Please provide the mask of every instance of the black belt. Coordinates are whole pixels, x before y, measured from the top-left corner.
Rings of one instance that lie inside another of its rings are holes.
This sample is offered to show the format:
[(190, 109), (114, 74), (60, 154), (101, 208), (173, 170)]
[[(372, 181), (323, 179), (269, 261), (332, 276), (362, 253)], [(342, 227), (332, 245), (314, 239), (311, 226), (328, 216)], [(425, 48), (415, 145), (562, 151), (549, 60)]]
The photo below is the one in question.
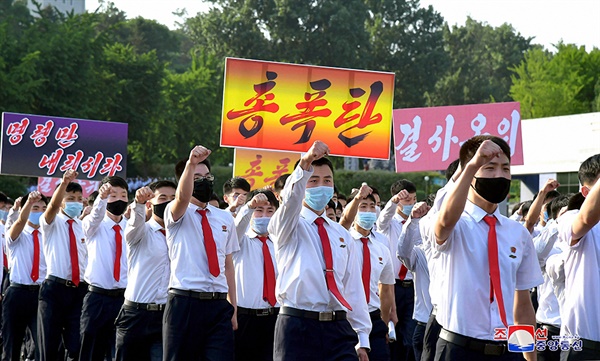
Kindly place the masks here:
[(96, 293), (113, 297), (120, 297), (124, 296), (125, 289), (106, 289), (90, 285), (88, 288), (89, 291), (92, 292)]
[(582, 348), (591, 350), (600, 351), (600, 342), (582, 338), (580, 339), (582, 342)]
[(379, 309), (374, 311), (373, 311), (369, 313), (370, 315), (371, 320), (376, 320), (381, 319), (381, 313)]
[(416, 321), (416, 324), (423, 327), (426, 327), (427, 323), (426, 322)]
[(396, 279), (396, 284), (404, 288), (409, 288), (414, 286), (413, 280), (404, 280)]
[(168, 292), (175, 295), (190, 297), (203, 300), (227, 300), (227, 293), (211, 292), (199, 292), (187, 290), (183, 290), (172, 288)]
[(244, 315), (259, 316), (257, 317), (276, 315), (278, 314), (280, 309), (275, 307), (260, 309), (254, 309), (246, 308), (238, 306), (237, 309), (237, 314), (240, 315)]
[(87, 286), (87, 283), (85, 281), (81, 281), (80, 280), (79, 285), (75, 285), (71, 280), (68, 280), (51, 275), (49, 275), (45, 278), (48, 280), (64, 285), (68, 287), (75, 288), (85, 286)]
[(32, 291), (39, 291), (40, 288), (40, 284), (28, 285), (16, 283), (10, 283), (10, 287), (24, 289)]
[(320, 321), (333, 321), (346, 320), (346, 311), (328, 311), (320, 312), (304, 310), (288, 307), (282, 307), (279, 314), (283, 315), (287, 315), (297, 317), (312, 319)]
[(124, 302), (124, 307), (132, 309), (152, 311), (163, 311), (165, 308), (165, 304), (147, 303), (139, 303), (131, 301), (130, 301), (126, 299)]
[(548, 330), (548, 332), (552, 333), (556, 335), (560, 335), (560, 328), (553, 325), (542, 323), (540, 323), (540, 328)]
[(486, 355), (500, 356), (508, 352), (507, 343), (503, 342), (496, 342), (492, 341), (475, 339), (451, 332), (443, 328), (440, 332), (439, 337), (444, 340), (470, 350), (482, 353)]

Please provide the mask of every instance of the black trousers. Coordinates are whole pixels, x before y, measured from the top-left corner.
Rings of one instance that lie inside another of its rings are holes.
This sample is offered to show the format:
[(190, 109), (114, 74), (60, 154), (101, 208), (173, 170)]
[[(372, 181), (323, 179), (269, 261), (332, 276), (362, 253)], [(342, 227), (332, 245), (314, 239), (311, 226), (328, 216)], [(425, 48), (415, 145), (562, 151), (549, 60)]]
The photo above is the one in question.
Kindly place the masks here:
[(274, 334), (277, 315), (259, 316), (238, 313), (237, 319), (238, 321), (238, 328), (235, 332), (235, 361), (273, 361)]
[(425, 330), (423, 341), (423, 348), (421, 357), (421, 361), (433, 361), (435, 357), (436, 351), (436, 346), (442, 327), (437, 321), (434, 314), (431, 314), (427, 323)]
[(226, 300), (202, 300), (186, 296), (169, 294), (164, 314), (163, 333), (163, 361), (191, 360), (214, 361), (229, 361), (234, 359), (234, 334), (231, 322), (234, 310), (233, 306)]
[(389, 348), (387, 344), (387, 340), (388, 328), (384, 321), (380, 318), (375, 319), (371, 318), (372, 324), (372, 329), (369, 335), (369, 339), (371, 350), (368, 355), (370, 361), (390, 361), (390, 355)]
[(414, 350), (415, 360), (421, 360), (422, 355), (423, 351), (424, 337), (425, 333), (426, 325), (421, 324), (417, 323), (415, 329), (415, 331), (413, 337), (413, 344)]
[[(2, 316), (3, 322), (2, 326), (3, 344), (2, 361), (20, 361), (21, 351), (27, 328), (29, 329), (32, 336), (35, 338), (37, 334), (37, 315), (39, 292), (39, 287), (33, 289), (21, 288), (17, 286), (11, 286), (6, 290), (2, 304)], [(39, 359), (39, 350), (35, 349), (35, 360)]]
[(410, 361), (414, 360), (413, 338), (416, 323), (413, 318), (414, 304), (414, 285), (411, 287), (402, 287), (399, 280), (396, 280), (395, 289), (395, 300), (398, 319), (395, 329), (397, 338), (397, 342), (390, 343), (391, 360), (396, 361)]
[(455, 344), (439, 338), (437, 343), (435, 361), (453, 361), (458, 360), (481, 361), (524, 361), (523, 353), (507, 352), (500, 356), (491, 356), (459, 346)]
[(322, 322), (317, 320), (279, 314), (277, 320), (275, 330), (274, 361), (304, 361), (309, 360), (332, 361), (357, 361), (355, 346), (358, 342), (358, 337), (347, 320)]
[(151, 311), (133, 308), (129, 306), (123, 305), (116, 320), (116, 360), (121, 361), (161, 361), (163, 356), (162, 347), (162, 335), (163, 311)]
[(83, 301), (80, 326), (81, 328), (81, 336), (80, 361), (103, 361), (108, 354), (112, 360), (112, 346), (115, 342), (115, 321), (118, 315), (120, 309), (124, 302), (124, 296), (112, 296), (90, 291), (86, 295)]
[[(561, 353), (560, 348), (559, 348), (555, 351), (551, 351), (548, 347), (543, 351), (537, 351), (537, 360), (540, 361), (560, 361)], [(548, 340), (553, 340), (553, 336), (560, 336), (558, 335), (560, 334), (549, 331), (547, 336)]]
[(560, 356), (560, 361), (575, 361), (600, 360), (600, 351), (596, 349), (586, 348), (586, 341), (582, 339), (583, 343), (583, 349), (580, 351), (576, 351), (571, 348), (567, 351), (561, 351)]
[(56, 361), (61, 343), (61, 335), (65, 351), (65, 355), (68, 360), (75, 360), (79, 358), (80, 340), (80, 322), (83, 299), (87, 291), (87, 283), (81, 282), (78, 287), (74, 288), (51, 280), (44, 280), (41, 286), (39, 295), (37, 327), (38, 328), (37, 345), (40, 349), (40, 360), (45, 361)]

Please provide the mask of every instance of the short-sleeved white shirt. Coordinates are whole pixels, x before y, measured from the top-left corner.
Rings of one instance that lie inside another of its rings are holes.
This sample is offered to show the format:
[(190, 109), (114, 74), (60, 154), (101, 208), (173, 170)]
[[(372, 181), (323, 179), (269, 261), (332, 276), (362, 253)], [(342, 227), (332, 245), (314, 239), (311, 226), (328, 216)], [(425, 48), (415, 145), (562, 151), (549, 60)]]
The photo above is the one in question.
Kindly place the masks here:
[[(497, 300), (490, 303), (490, 282), (488, 256), (488, 226), (482, 218), (487, 214), (484, 210), (467, 200), (463, 214), (444, 244), (434, 244), (434, 252), (439, 254), (439, 274), (443, 274), (447, 279), (440, 292), (437, 308), (437, 318), (440, 324), (450, 331), (473, 338), (489, 340), (494, 340), (494, 329), (506, 327), (501, 320)], [(527, 230), (516, 222), (501, 215), (497, 207), (493, 215), (497, 218), (496, 228), (502, 291), (508, 326), (514, 324), (513, 316), (514, 294), (515, 290), (526, 290), (541, 284), (543, 280), (531, 236)]]
[[(564, 259), (565, 285), (565, 298), (564, 305), (561, 309), (561, 335), (570, 336), (577, 335), (585, 339), (600, 342), (600, 223), (598, 223), (584, 236), (574, 246), (570, 246), (565, 252)], [(570, 245), (572, 238), (572, 225), (579, 210), (574, 210), (566, 213), (561, 216), (558, 227), (559, 231), (559, 241)]]
[(46, 275), (46, 264), (43, 252), (42, 239), (41, 231), (38, 236), (40, 250), (39, 257), (38, 279), (34, 282), (31, 278), (31, 274), (33, 265), (33, 257), (34, 251), (33, 236), (34, 228), (27, 224), (19, 235), (15, 240), (11, 240), (10, 237), (6, 236), (6, 252), (10, 268), (10, 282), (28, 285), (41, 284)]
[(229, 291), (225, 274), (225, 257), (239, 250), (239, 246), (235, 229), (234, 220), (229, 211), (221, 210), (209, 204), (206, 206), (208, 219), (216, 246), (220, 272), (215, 278), (209, 271), (207, 254), (205, 250), (204, 239), (201, 222), (201, 216), (197, 211), (199, 207), (190, 202), (183, 216), (175, 222), (171, 212), (172, 201), (165, 209), (165, 224), (167, 240), (171, 262), (171, 276), (169, 287), (179, 289), (200, 292), (218, 292), (225, 293)]
[[(51, 224), (47, 224), (44, 216), (40, 216), (40, 228), (42, 232), (43, 246), (47, 269), (47, 276), (50, 275), (68, 280), (72, 280), (70, 249), (69, 226), (67, 221), (71, 219), (60, 210)], [(87, 263), (87, 247), (84, 236), (81, 222), (76, 216), (73, 223), (73, 229), (77, 243), (77, 249), (80, 280), (84, 280), (84, 273)]]

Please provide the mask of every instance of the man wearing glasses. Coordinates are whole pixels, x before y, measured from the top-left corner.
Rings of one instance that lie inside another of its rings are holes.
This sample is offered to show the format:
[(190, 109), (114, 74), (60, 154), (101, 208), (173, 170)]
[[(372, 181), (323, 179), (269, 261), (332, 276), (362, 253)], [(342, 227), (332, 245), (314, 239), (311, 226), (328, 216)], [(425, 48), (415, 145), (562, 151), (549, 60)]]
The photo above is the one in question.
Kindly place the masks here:
[(174, 200), (167, 205), (164, 216), (167, 242), (171, 264), (171, 277), (163, 327), (163, 344), (164, 360), (200, 359), (221, 360), (234, 360), (234, 331), (237, 327), (236, 314), (236, 293), (232, 255), (239, 247), (233, 218), (229, 212), (221, 210), (208, 204), (213, 191), (214, 176), (210, 172), (210, 163), (207, 159), (211, 151), (202, 146), (196, 146), (190, 153), (189, 159), (185, 162), (180, 162), (176, 168), (176, 172), (179, 182)]

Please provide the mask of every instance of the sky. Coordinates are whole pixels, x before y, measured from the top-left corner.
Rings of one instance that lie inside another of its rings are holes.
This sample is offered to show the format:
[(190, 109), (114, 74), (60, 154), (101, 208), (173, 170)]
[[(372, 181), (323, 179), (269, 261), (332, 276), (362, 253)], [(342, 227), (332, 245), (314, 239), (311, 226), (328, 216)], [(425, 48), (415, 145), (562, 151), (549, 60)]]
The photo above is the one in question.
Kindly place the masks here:
[[(499, 26), (505, 23), (511, 24), (515, 30), (525, 37), (534, 37), (533, 43), (541, 44), (550, 50), (555, 50), (553, 46), (562, 39), (565, 43), (572, 43), (586, 46), (587, 51), (591, 51), (593, 47), (600, 48), (600, 0), (420, 0), (422, 6), (431, 6), (442, 15), (449, 25), (464, 25), (468, 15), (476, 20), (488, 23), (493, 26)], [(205, 12), (210, 6), (199, 0), (112, 0), (118, 8), (126, 13), (129, 18), (142, 17), (155, 20), (173, 29), (178, 18), (171, 13), (179, 9), (186, 9), (188, 16), (193, 16), (198, 12)], [(88, 11), (94, 11), (99, 5), (99, 0), (86, 0), (86, 7)]]

